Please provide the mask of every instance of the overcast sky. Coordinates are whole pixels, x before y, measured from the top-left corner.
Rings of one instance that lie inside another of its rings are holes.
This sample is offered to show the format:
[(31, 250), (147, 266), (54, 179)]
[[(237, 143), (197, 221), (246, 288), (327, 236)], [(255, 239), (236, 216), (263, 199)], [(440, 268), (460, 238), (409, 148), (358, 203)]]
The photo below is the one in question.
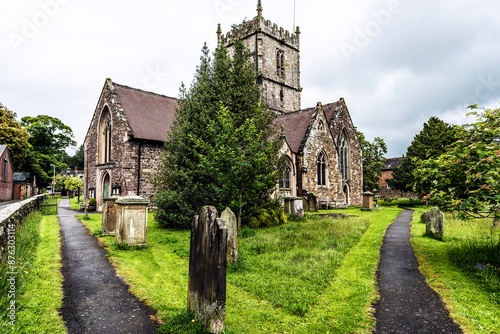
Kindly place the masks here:
[[(342, 1), (296, 0), (295, 21), (301, 30), (301, 64), (302, 108), (312, 107), (319, 101), (326, 104), (344, 97), (354, 123), (368, 138), (382, 137), (389, 147), (387, 157), (401, 156), (429, 117), (436, 116), (449, 123), (460, 124), (467, 122), (465, 107), (473, 103), (496, 108), (500, 100), (500, 0), (360, 0)], [(204, 41), (212, 51), (215, 47), (217, 23), (221, 23), (223, 31), (228, 32), (232, 24), (252, 19), (256, 14), (256, 0), (188, 0), (177, 1), (87, 0), (30, 0), (14, 1), (0, 0), (0, 102), (16, 112), (19, 117), (46, 114), (59, 118), (73, 129), (78, 144), (82, 144), (106, 78), (122, 84), (170, 96), (177, 97), (181, 82), (191, 84)], [(294, 23), (294, 0), (262, 0), (263, 16), (292, 32)]]

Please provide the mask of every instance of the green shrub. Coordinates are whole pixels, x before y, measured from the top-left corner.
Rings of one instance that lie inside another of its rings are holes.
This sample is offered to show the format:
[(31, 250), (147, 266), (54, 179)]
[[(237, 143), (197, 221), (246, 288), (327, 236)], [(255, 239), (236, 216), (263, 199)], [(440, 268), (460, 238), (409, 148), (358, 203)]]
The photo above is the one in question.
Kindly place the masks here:
[(88, 204), (90, 206), (95, 206), (96, 204), (96, 199), (94, 198), (90, 198)]

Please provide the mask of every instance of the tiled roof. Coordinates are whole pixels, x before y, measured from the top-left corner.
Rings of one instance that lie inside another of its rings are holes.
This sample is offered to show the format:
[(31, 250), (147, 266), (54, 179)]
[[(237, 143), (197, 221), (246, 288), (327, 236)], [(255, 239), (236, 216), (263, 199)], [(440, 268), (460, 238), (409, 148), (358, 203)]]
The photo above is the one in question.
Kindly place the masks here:
[(323, 105), (323, 107), (328, 124), (331, 120), (334, 114), (336, 109), (339, 104), (339, 102), (335, 102), (333, 103), (328, 103), (330, 104)]
[(178, 106), (177, 99), (149, 92), (144, 91), (119, 84), (113, 83), (117, 95), (133, 133), (134, 138), (158, 141), (166, 141), (168, 133), (175, 117), (175, 108)]
[(404, 157), (398, 157), (396, 158), (389, 158), (385, 160), (384, 167), (382, 170), (392, 170), (396, 167), (400, 167), (401, 165), (401, 163)]
[(14, 172), (13, 175), (13, 181), (16, 182), (25, 182), (29, 176), (28, 173), (22, 172)]
[(306, 109), (281, 115), (276, 119), (276, 123), (284, 127), (284, 134), (292, 152), (298, 153), (301, 144), (305, 136), (312, 116), (316, 108), (309, 108)]

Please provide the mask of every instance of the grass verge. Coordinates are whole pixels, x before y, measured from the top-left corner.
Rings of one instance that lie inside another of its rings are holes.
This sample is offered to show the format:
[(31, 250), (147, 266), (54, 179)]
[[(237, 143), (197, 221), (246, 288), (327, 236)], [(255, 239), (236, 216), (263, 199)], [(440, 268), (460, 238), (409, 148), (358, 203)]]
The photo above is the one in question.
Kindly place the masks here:
[[(420, 269), (426, 278), (429, 285), (441, 295), (448, 308), (453, 319), (461, 326), (465, 333), (500, 333), (500, 233), (500, 229), (494, 229), (490, 220), (475, 220), (468, 222), (452, 219), (451, 215), (446, 214), (445, 223), (445, 232), (443, 242), (425, 236), (425, 224), (419, 222), (420, 214), (428, 210), (424, 208), (418, 208), (413, 218), (412, 235), (412, 243), (420, 265)], [(488, 265), (488, 270), (477, 269), (477, 263)]]
[[(229, 268), (227, 278), (226, 323), (229, 333), (368, 333), (374, 326), (373, 312), (370, 306), (377, 296), (375, 273), (383, 237), (387, 228), (401, 211), (395, 207), (371, 212), (362, 212), (358, 209), (344, 210), (339, 212), (359, 216), (346, 219), (320, 219), (312, 217), (279, 226), (255, 230), (243, 230), (239, 237), (240, 263)], [(150, 213), (148, 223), (147, 248), (123, 250), (114, 243), (114, 237), (100, 236), (101, 215), (91, 215), (89, 220), (82, 220), (89, 228), (107, 246), (109, 259), (117, 268), (117, 272), (130, 283), (132, 292), (158, 312), (157, 316), (165, 323), (160, 327), (160, 333), (192, 333), (195, 329), (178, 329), (179, 323), (189, 326), (186, 309), (190, 231), (163, 230)]]
[[(8, 256), (0, 268), (1, 283), (0, 290), (0, 306), (1, 314), (6, 315), (8, 305), (15, 299), (15, 327), (8, 323), (11, 319), (3, 316), (0, 325), (0, 332), (5, 333), (67, 333), (58, 311), (62, 302), (62, 276), (59, 270), (61, 266), (60, 259), (60, 246), (59, 223), (55, 216), (44, 216), (39, 212), (35, 212), (28, 217), (20, 228), (16, 229), (15, 249), (16, 253), (15, 268), (8, 268)], [(10, 286), (5, 279), (15, 276), (15, 294), (11, 293)], [(16, 275), (7, 274), (15, 271)]]

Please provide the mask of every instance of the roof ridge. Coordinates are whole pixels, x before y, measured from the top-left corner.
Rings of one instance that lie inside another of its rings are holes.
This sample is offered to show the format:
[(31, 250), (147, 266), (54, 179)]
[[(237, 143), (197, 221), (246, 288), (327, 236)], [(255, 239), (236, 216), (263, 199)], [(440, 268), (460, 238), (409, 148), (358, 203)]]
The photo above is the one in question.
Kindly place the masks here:
[(178, 98), (176, 98), (161, 94), (144, 90), (142, 89), (132, 87), (114, 82), (112, 82), (114, 86), (120, 86), (124, 88), (130, 89), (136, 91), (149, 94), (154, 95), (161, 97), (172, 99), (178, 101)]

